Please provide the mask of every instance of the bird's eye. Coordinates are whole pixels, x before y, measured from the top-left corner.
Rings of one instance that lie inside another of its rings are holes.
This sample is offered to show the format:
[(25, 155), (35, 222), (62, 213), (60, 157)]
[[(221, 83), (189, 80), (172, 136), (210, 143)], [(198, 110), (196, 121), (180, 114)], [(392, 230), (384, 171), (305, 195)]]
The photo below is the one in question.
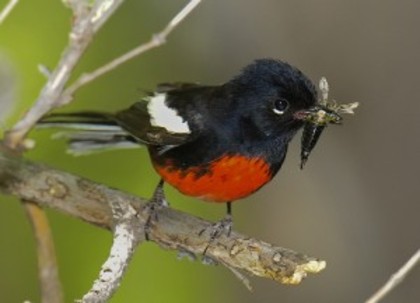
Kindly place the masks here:
[(289, 102), (285, 99), (281, 98), (280, 99), (276, 99), (274, 102), (274, 107), (273, 109), (274, 113), (281, 115), (285, 113), (285, 112), (289, 106)]

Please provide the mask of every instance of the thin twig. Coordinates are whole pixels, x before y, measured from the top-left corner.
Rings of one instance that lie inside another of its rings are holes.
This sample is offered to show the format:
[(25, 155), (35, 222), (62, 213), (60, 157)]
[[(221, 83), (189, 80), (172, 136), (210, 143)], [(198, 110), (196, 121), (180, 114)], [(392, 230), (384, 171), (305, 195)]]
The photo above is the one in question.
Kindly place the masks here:
[(51, 232), (45, 212), (41, 209), (39, 205), (31, 202), (24, 201), (23, 204), (32, 226), (36, 240), (38, 256), (38, 271), (41, 289), (41, 297), (43, 303), (59, 303), (63, 302), (63, 298), (62, 287), (59, 278), (55, 250)]
[(88, 13), (75, 16), (74, 24), (70, 33), (70, 40), (69, 44), (64, 51), (57, 66), (51, 74), (47, 82), (41, 91), (39, 96), (35, 104), (15, 126), (5, 134), (5, 142), (11, 149), (18, 149), (28, 131), (45, 113), (58, 106), (62, 105), (61, 98), (64, 88), (74, 68), (90, 43), (94, 35), (99, 28), (119, 6), (124, 0), (97, 0), (92, 8)]
[(19, 1), (20, 0), (10, 0), (6, 5), (2, 11), (0, 13), (0, 26), (2, 23), (11, 12), (15, 6)]
[(142, 44), (119, 57), (89, 73), (85, 73), (80, 77), (70, 86), (66, 89), (63, 95), (63, 103), (69, 102), (76, 90), (114, 69), (137, 56), (150, 50), (165, 44), (168, 36), (193, 10), (202, 0), (191, 0), (167, 25), (161, 32), (154, 34), (148, 42)]
[(397, 272), (393, 274), (387, 282), (372, 296), (365, 303), (376, 303), (380, 301), (384, 298), (405, 279), (409, 272), (415, 268), (420, 262), (420, 248)]
[(92, 72), (83, 75), (64, 91), (63, 91), (72, 71), (89, 44), (93, 36), (124, 0), (104, 0), (102, 1), (97, 1), (88, 15), (83, 15), (77, 17), (70, 35), (70, 43), (63, 54), (57, 67), (51, 74), (36, 103), (16, 125), (10, 130), (6, 132), (5, 141), (8, 146), (14, 149), (18, 148), (24, 137), (33, 125), (46, 113), (52, 109), (70, 103), (73, 95), (76, 90), (131, 59), (147, 51), (160, 46), (164, 44), (168, 36), (193, 10), (202, 0), (191, 0), (168, 24), (162, 31), (157, 34), (153, 35), (150, 41), (141, 45)]

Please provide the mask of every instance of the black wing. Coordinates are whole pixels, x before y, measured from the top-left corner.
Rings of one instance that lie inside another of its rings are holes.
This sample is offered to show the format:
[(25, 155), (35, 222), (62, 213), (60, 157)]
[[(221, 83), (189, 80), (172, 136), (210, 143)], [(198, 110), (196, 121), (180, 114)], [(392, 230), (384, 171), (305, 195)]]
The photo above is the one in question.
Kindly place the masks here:
[[(206, 115), (203, 103), (207, 103), (213, 92), (215, 87), (203, 86), (196, 84), (185, 83), (159, 84), (155, 94), (147, 97), (143, 100), (134, 104), (130, 107), (114, 114), (95, 112), (57, 113), (46, 116), (38, 123), (37, 127), (57, 127), (65, 130), (55, 136), (68, 139), (70, 144), (69, 151), (75, 154), (85, 154), (102, 149), (103, 147), (110, 148), (134, 147), (139, 145), (151, 145), (167, 147), (177, 146), (194, 140), (206, 129), (204, 120)], [(176, 115), (178, 120), (188, 126), (188, 131), (171, 131), (171, 124), (166, 124), (167, 128), (156, 125), (149, 111), (149, 105), (155, 96), (165, 96), (162, 109), (168, 109)]]
[[(114, 118), (118, 125), (119, 125), (129, 133), (140, 141), (149, 145), (155, 145), (164, 146), (168, 145), (175, 146), (180, 145), (193, 140), (198, 137), (204, 128), (204, 123), (202, 117), (202, 107), (203, 99), (208, 98), (215, 87), (207, 86), (202, 86), (198, 84), (186, 83), (165, 83), (158, 86), (154, 95), (149, 96), (143, 100), (134, 104), (129, 108), (116, 113)], [(164, 102), (165, 106), (177, 116), (176, 118), (188, 125), (188, 131), (174, 131), (153, 123), (154, 119), (153, 115), (150, 111), (150, 103), (156, 102), (158, 98), (162, 98), (163, 95), (165, 99)]]
[(117, 113), (114, 118), (117, 123), (125, 130), (141, 142), (150, 145), (179, 145), (190, 140), (190, 133), (178, 133), (168, 132), (165, 128), (152, 125), (151, 121), (151, 117), (148, 110), (148, 101), (141, 101), (134, 104), (130, 107)]

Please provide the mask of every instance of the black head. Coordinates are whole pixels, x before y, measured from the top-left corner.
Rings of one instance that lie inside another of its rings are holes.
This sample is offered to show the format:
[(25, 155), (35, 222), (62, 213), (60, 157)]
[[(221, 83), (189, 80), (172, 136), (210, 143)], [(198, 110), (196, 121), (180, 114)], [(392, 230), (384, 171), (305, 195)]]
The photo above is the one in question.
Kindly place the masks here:
[(301, 113), (305, 112), (314, 106), (317, 102), (317, 92), (313, 83), (298, 69), (284, 62), (271, 59), (260, 59), (243, 69), (242, 73), (226, 84), (231, 92), (231, 105), (236, 108), (240, 109), (243, 119), (247, 119), (252, 123), (266, 136), (283, 137), (287, 142), (304, 123)]

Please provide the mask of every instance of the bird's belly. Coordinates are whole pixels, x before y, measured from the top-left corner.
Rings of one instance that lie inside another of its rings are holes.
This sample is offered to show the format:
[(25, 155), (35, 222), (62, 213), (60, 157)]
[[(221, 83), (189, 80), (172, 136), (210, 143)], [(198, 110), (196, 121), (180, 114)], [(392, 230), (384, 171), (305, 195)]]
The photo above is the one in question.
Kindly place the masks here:
[(266, 183), (271, 180), (272, 176), (269, 165), (262, 159), (255, 157), (246, 157), (238, 155), (227, 155), (219, 158), (206, 165), (181, 169), (177, 168), (169, 162), (164, 165), (159, 165), (155, 164), (155, 168), (162, 178), (181, 192), (186, 195), (201, 198), (201, 199), (216, 202), (229, 202), (246, 197), (257, 190)]

